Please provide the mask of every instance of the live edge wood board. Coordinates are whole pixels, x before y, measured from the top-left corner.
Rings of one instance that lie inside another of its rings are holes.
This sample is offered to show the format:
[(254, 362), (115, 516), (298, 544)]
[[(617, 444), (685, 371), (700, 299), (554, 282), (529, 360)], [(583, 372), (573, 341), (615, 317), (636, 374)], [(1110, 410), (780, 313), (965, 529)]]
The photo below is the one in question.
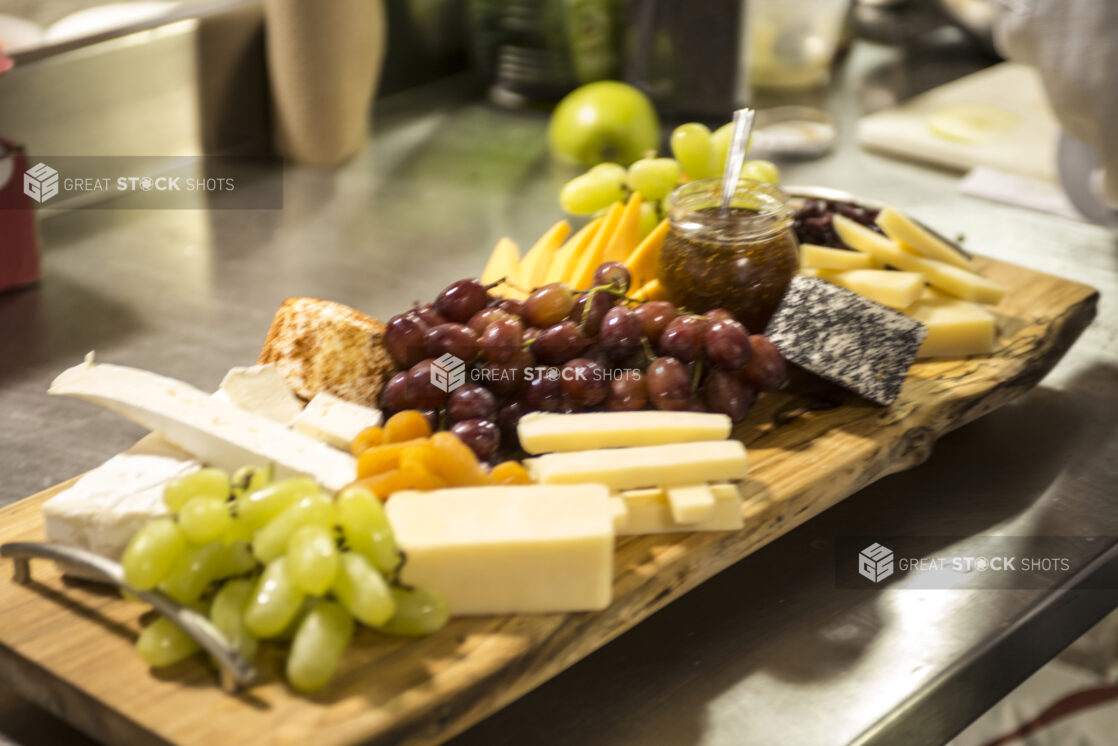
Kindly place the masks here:
[[(264, 682), (239, 698), (226, 695), (216, 686), (214, 671), (199, 657), (158, 673), (149, 672), (132, 649), (142, 609), (92, 587), (64, 581), (50, 563), (36, 563), (29, 587), (10, 582), (10, 560), (0, 560), (0, 675), (24, 695), (97, 738), (110, 743), (263, 744), (439, 743), (526, 693), (701, 582), (878, 478), (923, 462), (938, 437), (1029, 391), (1054, 365), (1095, 315), (1097, 292), (1090, 287), (993, 260), (977, 258), (977, 269), (1010, 289), (1001, 307), (998, 349), (992, 356), (925, 362), (914, 366), (897, 403), (884, 409), (827, 389), (765, 395), (735, 434), (748, 445), (752, 474), (744, 484), (746, 528), (740, 532), (679, 534), (622, 538), (616, 548), (613, 604), (599, 613), (460, 618), (427, 639), (401, 640), (366, 631), (357, 636), (332, 683), (314, 699), (296, 697), (281, 683), (279, 655), (261, 660)], [(42, 539), (41, 503), (65, 485), (0, 509), (0, 542)]]

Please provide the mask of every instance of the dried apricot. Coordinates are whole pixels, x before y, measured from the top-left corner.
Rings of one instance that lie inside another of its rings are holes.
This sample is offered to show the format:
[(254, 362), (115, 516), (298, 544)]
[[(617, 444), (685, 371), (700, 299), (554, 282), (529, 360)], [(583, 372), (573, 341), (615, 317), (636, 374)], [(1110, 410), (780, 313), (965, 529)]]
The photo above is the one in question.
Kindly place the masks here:
[(358, 457), (357, 476), (361, 479), (383, 473), (399, 467), (400, 457), (403, 451), (409, 448), (423, 444), (426, 440), (422, 438), (395, 443), (389, 443), (367, 449)]
[(487, 480), (487, 476), (481, 467), (474, 452), (452, 433), (444, 431), (432, 435), (429, 442), (435, 453), (434, 472), (452, 486), (467, 486), (484, 484)]
[(512, 460), (496, 464), (488, 477), (491, 484), (531, 484), (533, 480), (520, 462)]
[(430, 423), (424, 415), (417, 410), (403, 410), (389, 418), (384, 427), (384, 437), (386, 443), (402, 442), (419, 438), (425, 438), (431, 435)]
[(433, 471), (437, 457), (436, 453), (428, 440), (419, 445), (407, 448), (400, 454), (400, 463), (401, 467), (405, 467), (410, 464), (416, 464), (430, 471)]
[(350, 444), (351, 453), (356, 457), (360, 456), (363, 452), (373, 447), (378, 446), (384, 443), (384, 429), (379, 426), (371, 426), (360, 431)]

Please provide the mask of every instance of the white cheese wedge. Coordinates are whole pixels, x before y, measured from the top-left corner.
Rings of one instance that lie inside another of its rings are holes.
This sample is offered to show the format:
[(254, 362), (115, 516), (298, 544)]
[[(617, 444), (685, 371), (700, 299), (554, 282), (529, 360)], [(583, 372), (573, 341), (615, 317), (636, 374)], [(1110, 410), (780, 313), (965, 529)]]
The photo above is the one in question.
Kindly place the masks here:
[(532, 454), (577, 451), (601, 448), (655, 445), (690, 441), (716, 440), (730, 437), (731, 419), (724, 414), (654, 411), (602, 412), (571, 414), (529, 413), (520, 420), (517, 430), (522, 449)]
[(674, 520), (665, 490), (658, 488), (653, 488), (625, 491), (611, 497), (615, 518), (615, 532), (619, 535), (629, 535), (697, 531), (732, 531), (741, 529), (744, 525), (741, 494), (737, 486), (727, 482), (708, 485), (715, 499), (714, 508), (710, 516), (702, 522), (680, 524)]
[(612, 513), (607, 490), (598, 484), (557, 487), (536, 485), (444, 489), (427, 492), (398, 492), (387, 502), (386, 511), (398, 543), (407, 556), (401, 575), (403, 582), (430, 587), (445, 594), (452, 615), (562, 612), (604, 609), (611, 601), (614, 535)]
[(925, 324), (927, 328), (927, 336), (918, 352), (918, 357), (954, 357), (978, 354), (988, 354), (994, 350), (996, 334), (996, 317), (980, 305), (952, 298), (928, 289), (915, 305), (906, 310), (907, 314)]
[(969, 270), (971, 266), (970, 260), (949, 244), (921, 225), (891, 207), (885, 207), (879, 213), (875, 221), (885, 234), (898, 243), (910, 246), (926, 257), (947, 263), (960, 268)]
[(202, 465), (187, 453), (155, 434), (146, 436), (131, 448), (85, 474), (70, 487), (47, 500), (42, 507), (46, 536), (49, 540), (85, 549), (115, 560), (119, 558), (132, 535), (149, 521), (168, 513), (163, 497), (164, 486), (170, 479), (197, 471)]
[(873, 257), (863, 252), (840, 249), (809, 244), (800, 244), (800, 262), (802, 268), (847, 270), (851, 269), (872, 269), (879, 266)]
[(707, 520), (713, 515), (715, 504), (715, 496), (706, 483), (665, 488), (667, 498), (673, 520), (679, 524), (696, 523)]
[(313, 478), (329, 490), (336, 491), (355, 480), (356, 460), (350, 455), (288, 429), (273, 421), (220, 401), (186, 383), (145, 371), (127, 367), (95, 363), (88, 359), (85, 363), (66, 370), (55, 379), (47, 393), (81, 398), (105, 407), (159, 434), (207, 464), (231, 471), (245, 465), (273, 464), (278, 478), (303, 475)]
[(261, 415), (283, 424), (289, 424), (304, 408), (299, 399), (291, 392), (276, 366), (268, 364), (245, 367), (234, 367), (224, 377), (219, 389), (232, 404), (246, 411)]
[(925, 286), (925, 279), (923, 274), (911, 272), (871, 269), (861, 270), (831, 271), (819, 273), (821, 278), (859, 294), (868, 299), (894, 309), (905, 309), (918, 300)]
[(973, 272), (937, 260), (925, 259), (927, 281), (934, 287), (960, 299), (980, 303), (996, 305), (1001, 302), (1005, 294), (1005, 288), (997, 283)]
[(382, 421), (382, 414), (379, 410), (343, 400), (329, 393), (321, 392), (313, 398), (291, 423), (296, 431), (348, 452), (352, 441), (361, 431), (369, 427), (380, 425)]
[(567, 484), (600, 483), (615, 491), (641, 487), (690, 485), (701, 482), (733, 480), (745, 477), (748, 469), (745, 447), (737, 440), (721, 440), (638, 447), (549, 454), (524, 461), (530, 474), (539, 484)]

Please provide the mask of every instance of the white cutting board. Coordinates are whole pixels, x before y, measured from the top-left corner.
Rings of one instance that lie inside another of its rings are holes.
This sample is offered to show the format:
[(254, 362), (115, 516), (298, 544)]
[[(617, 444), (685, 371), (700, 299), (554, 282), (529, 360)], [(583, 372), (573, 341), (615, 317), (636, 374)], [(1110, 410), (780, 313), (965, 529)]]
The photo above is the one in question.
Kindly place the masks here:
[[(1039, 77), (1032, 68), (1014, 63), (1000, 63), (984, 70), (940, 86), (894, 107), (865, 116), (859, 121), (858, 142), (867, 149), (964, 171), (983, 166), (1010, 173), (1057, 182), (1056, 145), (1060, 128), (1045, 97)], [(956, 142), (935, 134), (928, 126), (929, 115), (945, 106), (959, 103), (978, 103), (996, 106), (1016, 113), (1021, 117), (1011, 129), (979, 142)]]

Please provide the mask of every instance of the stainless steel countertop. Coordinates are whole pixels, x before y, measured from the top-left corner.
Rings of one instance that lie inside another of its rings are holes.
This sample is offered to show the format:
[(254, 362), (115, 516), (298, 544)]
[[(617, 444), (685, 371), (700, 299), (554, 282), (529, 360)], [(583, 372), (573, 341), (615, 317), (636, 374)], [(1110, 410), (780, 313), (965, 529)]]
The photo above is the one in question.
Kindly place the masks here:
[[(1118, 247), (1113, 236), (1096, 227), (961, 197), (952, 175), (867, 154), (852, 146), (856, 114), (886, 104), (898, 89), (920, 89), (975, 68), (974, 60), (942, 50), (900, 52), (858, 44), (830, 105), (843, 127), (841, 146), (824, 160), (785, 166), (787, 183), (829, 185), (889, 201), (948, 233), (962, 233), (974, 251), (1092, 284), (1102, 292), (1098, 318), (1039, 388), (1013, 404), (945, 437), (924, 466), (882, 480), (714, 578), (523, 699), (458, 737), (454, 744), (755, 744), (942, 743), (1117, 604), (1115, 591), (914, 590), (900, 585), (871, 591), (836, 590), (831, 545), (836, 535), (1118, 535), (1118, 305)], [(49, 399), (43, 394), (52, 376), (94, 348), (102, 359), (160, 371), (214, 388), (228, 368), (254, 360), (274, 309), (291, 294), (329, 297), (385, 318), (415, 298), (429, 298), (450, 280), (475, 273), (497, 237), (508, 234), (526, 244), (558, 217), (554, 194), (569, 172), (546, 160), (543, 116), (491, 110), (453, 83), (390, 98), (378, 104), (370, 148), (336, 173), (289, 167), (284, 173), (284, 210), (252, 213), (185, 211), (75, 211), (43, 222), (45, 276), (40, 288), (0, 298), (0, 504), (18, 499), (90, 468), (137, 439), (140, 430), (80, 402)], [(0, 744), (43, 745), (81, 737), (19, 697), (0, 687)], [(1100, 574), (1116, 568), (1108, 554), (1096, 566)]]

